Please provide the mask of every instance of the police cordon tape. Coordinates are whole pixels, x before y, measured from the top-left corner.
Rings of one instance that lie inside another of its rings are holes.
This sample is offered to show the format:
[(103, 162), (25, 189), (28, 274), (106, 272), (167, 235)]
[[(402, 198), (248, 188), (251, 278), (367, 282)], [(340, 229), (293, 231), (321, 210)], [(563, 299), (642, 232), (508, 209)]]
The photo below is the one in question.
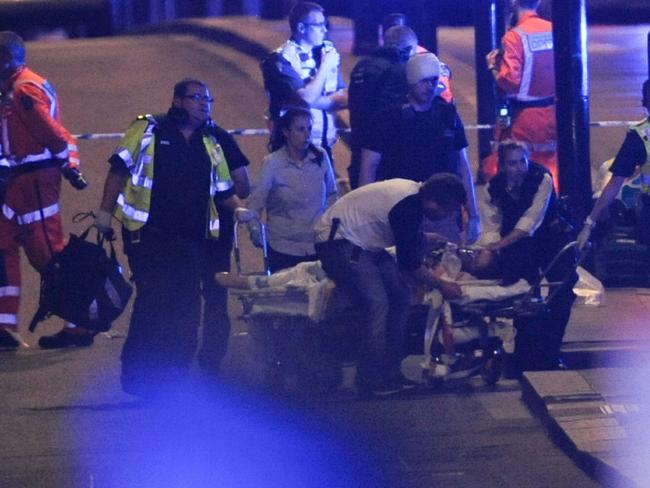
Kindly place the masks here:
[[(124, 136), (124, 133), (88, 133), (86, 134), (76, 134), (73, 136), (79, 140), (91, 140), (114, 139), (118, 139)], [(267, 129), (231, 129), (226, 132), (234, 136), (250, 136), (269, 135), (270, 131)], [(589, 127), (628, 127), (637, 121), (594, 121), (589, 123)], [(485, 130), (494, 129), (496, 125), (488, 124), (476, 124), (472, 125), (464, 125), (465, 129), (470, 130)], [(338, 132), (343, 133), (351, 132), (349, 128), (338, 129)]]

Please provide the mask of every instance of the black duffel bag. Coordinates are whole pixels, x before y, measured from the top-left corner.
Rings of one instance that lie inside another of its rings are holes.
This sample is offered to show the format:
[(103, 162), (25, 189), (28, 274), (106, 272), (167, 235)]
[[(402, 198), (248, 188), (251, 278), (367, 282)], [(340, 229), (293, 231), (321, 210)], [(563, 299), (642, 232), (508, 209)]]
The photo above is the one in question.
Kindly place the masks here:
[[(30, 324), (29, 330), (33, 332), (39, 322), (54, 314), (67, 321), (95, 332), (103, 332), (110, 329), (113, 321), (123, 312), (133, 291), (131, 286), (124, 278), (121, 267), (117, 261), (112, 241), (97, 232), (97, 242), (91, 242), (87, 240), (91, 227), (78, 236), (71, 234), (68, 243), (62, 251), (55, 254), (41, 275), (41, 286), (39, 307)], [(107, 254), (104, 248), (107, 242), (111, 251)]]

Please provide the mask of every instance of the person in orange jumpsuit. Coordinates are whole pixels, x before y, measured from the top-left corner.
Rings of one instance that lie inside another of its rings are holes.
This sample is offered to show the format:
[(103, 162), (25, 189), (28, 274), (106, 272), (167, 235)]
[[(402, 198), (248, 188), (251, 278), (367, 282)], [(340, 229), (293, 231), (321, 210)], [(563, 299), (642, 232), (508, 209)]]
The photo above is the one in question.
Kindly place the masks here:
[[(0, 127), (2, 152), (0, 158), (0, 313), (0, 349), (16, 349), (23, 343), (17, 332), (17, 318), (21, 289), (19, 246), (23, 247), (31, 265), (40, 273), (55, 253), (62, 250), (64, 242), (59, 203), (62, 172), (79, 190), (86, 184), (77, 169), (79, 162), (76, 140), (60, 123), (56, 93), (49, 82), (25, 66), (25, 47), (22, 38), (12, 31), (0, 32)], [(71, 345), (91, 345), (93, 334), (69, 324), (54, 340), (56, 348)]]
[[(552, 24), (538, 15), (540, 0), (514, 0), (516, 25), (503, 36), (501, 49), (491, 51), (486, 57), (487, 65), (509, 106), (509, 124), (498, 123), (495, 136), (497, 142), (507, 139), (513, 139), (526, 143), (532, 159), (542, 165), (551, 173), (556, 191), (558, 190), (558, 168), (556, 148), (555, 86)], [(483, 175), (487, 181), (497, 173), (496, 153), (492, 152), (482, 163)]]

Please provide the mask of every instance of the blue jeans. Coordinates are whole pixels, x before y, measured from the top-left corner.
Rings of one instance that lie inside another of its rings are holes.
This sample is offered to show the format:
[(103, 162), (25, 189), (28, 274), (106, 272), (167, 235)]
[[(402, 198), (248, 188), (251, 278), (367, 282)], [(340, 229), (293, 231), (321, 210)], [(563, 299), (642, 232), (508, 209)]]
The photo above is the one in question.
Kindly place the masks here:
[(316, 245), (317, 254), (327, 275), (350, 297), (354, 304), (358, 304), (365, 320), (359, 324), (361, 341), (357, 369), (357, 385), (362, 388), (372, 388), (380, 385), (400, 374), (400, 364), (405, 355), (405, 332), (410, 302), (410, 293), (408, 287), (402, 278), (394, 258), (384, 250), (377, 252), (364, 251), (345, 240), (334, 240)]

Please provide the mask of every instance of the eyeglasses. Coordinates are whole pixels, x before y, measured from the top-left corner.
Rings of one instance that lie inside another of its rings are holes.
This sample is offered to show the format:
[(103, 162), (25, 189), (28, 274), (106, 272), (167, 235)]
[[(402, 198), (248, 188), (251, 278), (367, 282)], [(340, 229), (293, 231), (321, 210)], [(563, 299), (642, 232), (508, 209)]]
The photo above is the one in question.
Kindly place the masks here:
[(194, 94), (181, 96), (184, 98), (192, 100), (196, 102), (200, 101), (204, 101), (210, 103), (214, 103), (214, 99), (210, 96), (208, 95), (204, 95), (197, 93)]
[(310, 26), (320, 28), (326, 28), (326, 22), (304, 22), (302, 23), (306, 26)]

